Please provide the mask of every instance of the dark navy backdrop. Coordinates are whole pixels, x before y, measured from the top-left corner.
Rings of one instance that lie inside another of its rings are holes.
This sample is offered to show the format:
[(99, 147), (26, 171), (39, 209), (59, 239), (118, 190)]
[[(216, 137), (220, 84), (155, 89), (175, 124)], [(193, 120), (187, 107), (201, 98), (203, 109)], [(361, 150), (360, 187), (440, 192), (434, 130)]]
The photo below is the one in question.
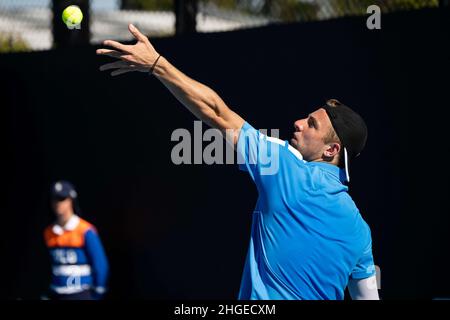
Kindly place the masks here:
[[(51, 181), (62, 178), (70, 180), (78, 187), (84, 217), (96, 225), (104, 242), (112, 267), (109, 298), (236, 298), (249, 238), (251, 215), (257, 194), (249, 177), (232, 165), (174, 165), (171, 161), (171, 132), (177, 128), (186, 128), (193, 132), (193, 117), (158, 80), (143, 74), (128, 74), (114, 79), (97, 70), (107, 59), (96, 56), (94, 46), (74, 49), (0, 56), (2, 143), (4, 199), (2, 203), (2, 296), (6, 298), (38, 298), (48, 280), (46, 253), (42, 239), (42, 229), (51, 221), (47, 192)], [(280, 128), (281, 138), (289, 138), (293, 122), (319, 106), (328, 98), (337, 98), (360, 112), (368, 123), (369, 137), (366, 149), (352, 167), (351, 193), (372, 229), (375, 259), (382, 271), (382, 295), (384, 299), (450, 296), (449, 281), (445, 276), (449, 262), (448, 253), (448, 172), (445, 168), (449, 150), (445, 115), (449, 100), (443, 96), (448, 85), (448, 12), (426, 10), (382, 16), (382, 31), (366, 30), (364, 16), (323, 22), (275, 26), (224, 33), (202, 34), (176, 38), (152, 40), (155, 47), (177, 67), (193, 78), (214, 88), (228, 105), (257, 128)]]

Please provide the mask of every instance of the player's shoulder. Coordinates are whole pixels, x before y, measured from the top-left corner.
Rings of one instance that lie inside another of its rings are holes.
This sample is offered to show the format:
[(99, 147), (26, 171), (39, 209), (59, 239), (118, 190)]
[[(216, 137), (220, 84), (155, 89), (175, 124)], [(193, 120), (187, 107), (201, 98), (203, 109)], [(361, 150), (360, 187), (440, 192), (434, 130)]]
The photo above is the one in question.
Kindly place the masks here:
[(357, 208), (353, 210), (355, 210), (356, 211), (357, 219), (358, 233), (360, 237), (363, 246), (366, 247), (369, 245), (371, 245), (372, 239), (371, 229), (369, 224), (368, 223), (361, 214)]
[(364, 218), (360, 215), (360, 219), (362, 220), (362, 225), (365, 232), (366, 237), (370, 240), (371, 240), (371, 230), (370, 226)]

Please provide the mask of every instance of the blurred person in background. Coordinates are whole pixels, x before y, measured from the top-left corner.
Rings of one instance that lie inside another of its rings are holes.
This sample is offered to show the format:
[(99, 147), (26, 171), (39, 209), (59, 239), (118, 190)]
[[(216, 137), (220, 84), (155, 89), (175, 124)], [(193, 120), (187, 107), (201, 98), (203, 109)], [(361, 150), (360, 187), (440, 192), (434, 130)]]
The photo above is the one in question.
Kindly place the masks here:
[(51, 187), (51, 206), (56, 218), (55, 222), (47, 227), (44, 232), (45, 242), (50, 254), (52, 272), (48, 298), (56, 300), (95, 300), (102, 299), (105, 293), (109, 270), (109, 264), (102, 244), (96, 229), (93, 225), (79, 217), (80, 212), (77, 200), (78, 196), (74, 187), (69, 181), (57, 181)]

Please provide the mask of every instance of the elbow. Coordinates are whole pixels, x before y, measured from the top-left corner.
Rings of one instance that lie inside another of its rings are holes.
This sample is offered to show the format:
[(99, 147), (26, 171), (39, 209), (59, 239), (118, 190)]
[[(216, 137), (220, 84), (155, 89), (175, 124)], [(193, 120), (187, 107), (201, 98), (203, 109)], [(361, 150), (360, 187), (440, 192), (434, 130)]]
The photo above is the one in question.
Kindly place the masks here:
[(204, 102), (200, 105), (204, 106), (200, 109), (201, 111), (198, 117), (199, 119), (210, 126), (214, 128), (220, 129), (224, 129), (225, 125), (225, 120), (230, 109), (224, 104), (216, 101), (217, 100), (209, 100)]
[(223, 118), (228, 108), (222, 100), (215, 94), (214, 94), (205, 101), (205, 103), (208, 107), (210, 117), (212, 117)]

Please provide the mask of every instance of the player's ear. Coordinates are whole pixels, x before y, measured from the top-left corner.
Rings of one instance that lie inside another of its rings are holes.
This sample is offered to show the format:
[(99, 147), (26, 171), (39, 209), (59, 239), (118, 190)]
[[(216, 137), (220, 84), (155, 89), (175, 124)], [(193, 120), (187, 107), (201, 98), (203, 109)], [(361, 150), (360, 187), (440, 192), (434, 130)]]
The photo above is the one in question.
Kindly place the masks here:
[(333, 143), (326, 144), (326, 148), (324, 152), (324, 156), (327, 158), (333, 158), (334, 156), (338, 155), (341, 149), (341, 148), (340, 144), (336, 142), (331, 142)]

